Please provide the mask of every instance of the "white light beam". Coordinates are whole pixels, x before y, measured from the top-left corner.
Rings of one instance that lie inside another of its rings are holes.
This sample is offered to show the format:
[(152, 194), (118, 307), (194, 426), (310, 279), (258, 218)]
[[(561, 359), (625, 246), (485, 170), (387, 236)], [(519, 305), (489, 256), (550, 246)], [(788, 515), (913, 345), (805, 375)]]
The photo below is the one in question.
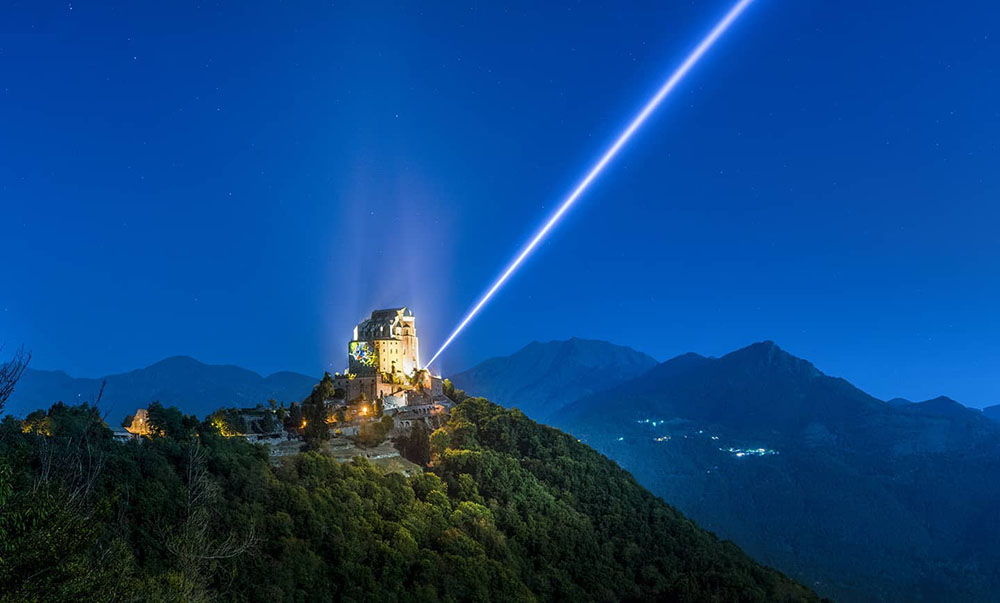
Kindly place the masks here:
[(550, 231), (642, 125), (649, 116), (747, 7), (754, 0), (739, 0), (686, 58), (636, 116), (556, 211), (494, 283), (453, 331), (441, 347), (424, 367), (429, 367), (464, 329), (534, 250)]

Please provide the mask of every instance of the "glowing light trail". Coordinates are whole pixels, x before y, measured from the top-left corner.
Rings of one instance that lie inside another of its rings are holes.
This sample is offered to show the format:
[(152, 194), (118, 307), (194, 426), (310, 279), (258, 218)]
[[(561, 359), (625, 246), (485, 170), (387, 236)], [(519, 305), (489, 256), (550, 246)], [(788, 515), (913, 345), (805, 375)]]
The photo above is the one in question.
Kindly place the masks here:
[(425, 368), (430, 366), (464, 329), (534, 250), (550, 231), (642, 125), (649, 116), (747, 7), (754, 0), (739, 0), (670, 76), (653, 97), (646, 104), (571, 193), (562, 203), (558, 209), (510, 264), (453, 331), (441, 347), (427, 363)]

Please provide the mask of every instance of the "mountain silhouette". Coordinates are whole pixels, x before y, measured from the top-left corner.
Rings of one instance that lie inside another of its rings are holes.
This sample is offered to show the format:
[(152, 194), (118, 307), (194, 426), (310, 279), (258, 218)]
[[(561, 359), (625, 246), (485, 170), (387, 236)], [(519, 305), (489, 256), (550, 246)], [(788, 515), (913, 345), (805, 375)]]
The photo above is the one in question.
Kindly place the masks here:
[(101, 390), (102, 381), (106, 383), (100, 402), (100, 409), (107, 414), (109, 424), (116, 426), (124, 416), (154, 401), (176, 406), (185, 412), (203, 416), (219, 407), (254, 406), (273, 398), (282, 402), (302, 400), (319, 379), (292, 372), (278, 372), (265, 377), (247, 369), (230, 365), (209, 365), (187, 356), (177, 356), (164, 359), (144, 368), (97, 378), (75, 378), (62, 371), (53, 371), (28, 369), (15, 390), (5, 409), (7, 413), (21, 415), (39, 408), (46, 408), (57, 400), (68, 403), (93, 402)]
[(531, 418), (542, 421), (568, 402), (606, 388), (644, 373), (658, 364), (654, 358), (633, 349), (601, 341), (572, 338), (564, 341), (532, 342), (510, 356), (490, 359), (468, 370), (449, 377), (456, 387), (474, 392), (495, 402), (520, 409)]

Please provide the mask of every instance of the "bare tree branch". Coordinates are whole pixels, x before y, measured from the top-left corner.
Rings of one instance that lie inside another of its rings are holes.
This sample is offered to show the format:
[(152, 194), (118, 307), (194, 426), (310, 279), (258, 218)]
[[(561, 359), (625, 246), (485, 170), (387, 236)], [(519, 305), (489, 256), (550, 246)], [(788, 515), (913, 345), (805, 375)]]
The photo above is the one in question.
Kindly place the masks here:
[(188, 448), (187, 465), (185, 469), (185, 518), (181, 524), (173, 529), (161, 529), (167, 550), (176, 558), (187, 599), (193, 601), (202, 600), (207, 594), (207, 586), (218, 570), (218, 561), (239, 557), (256, 547), (258, 540), (254, 523), (250, 520), (245, 534), (239, 535), (232, 531), (223, 539), (213, 535), (213, 512), (221, 496), (220, 487), (213, 480), (206, 467), (207, 450), (196, 442)]
[[(31, 353), (26, 351), (21, 347), (14, 355), (10, 361), (0, 366), (0, 411), (1, 413), (7, 400), (13, 392), (17, 383), (23, 375), (31, 359)], [(4, 347), (0, 345), (0, 352)]]

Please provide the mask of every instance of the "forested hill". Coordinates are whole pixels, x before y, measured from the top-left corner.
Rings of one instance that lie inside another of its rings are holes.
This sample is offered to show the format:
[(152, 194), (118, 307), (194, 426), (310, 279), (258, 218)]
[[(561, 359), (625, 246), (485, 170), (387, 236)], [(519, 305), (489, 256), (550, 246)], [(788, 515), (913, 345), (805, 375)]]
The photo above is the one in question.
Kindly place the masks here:
[(57, 405), (30, 424), (8, 416), (0, 427), (0, 600), (66, 600), (423, 601), (642, 600), (785, 601), (816, 600), (811, 592), (777, 572), (755, 563), (731, 543), (721, 542), (639, 486), (627, 472), (571, 437), (480, 399), (470, 399), (457, 406), (448, 424), (431, 436), (433, 470), (411, 477), (386, 473), (361, 458), (342, 464), (320, 453), (305, 453), (271, 463), (266, 449), (235, 438), (222, 438), (210, 424), (158, 406), (149, 418), (163, 436), (118, 444), (92, 407)]

